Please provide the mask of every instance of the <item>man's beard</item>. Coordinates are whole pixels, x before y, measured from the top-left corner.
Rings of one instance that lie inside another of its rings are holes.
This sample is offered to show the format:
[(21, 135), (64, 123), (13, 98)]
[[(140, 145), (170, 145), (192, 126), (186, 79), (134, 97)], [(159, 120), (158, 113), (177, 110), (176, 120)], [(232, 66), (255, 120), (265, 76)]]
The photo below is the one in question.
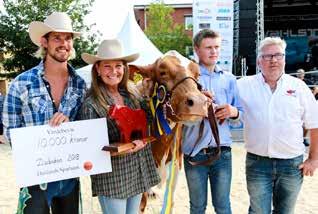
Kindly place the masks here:
[(53, 54), (49, 51), (48, 50), (48, 55), (53, 59), (58, 62), (63, 63), (67, 61), (68, 61), (69, 58), (71, 54), (70, 55), (69, 51), (67, 57), (59, 57), (57, 51), (53, 53), (57, 53), (57, 54)]

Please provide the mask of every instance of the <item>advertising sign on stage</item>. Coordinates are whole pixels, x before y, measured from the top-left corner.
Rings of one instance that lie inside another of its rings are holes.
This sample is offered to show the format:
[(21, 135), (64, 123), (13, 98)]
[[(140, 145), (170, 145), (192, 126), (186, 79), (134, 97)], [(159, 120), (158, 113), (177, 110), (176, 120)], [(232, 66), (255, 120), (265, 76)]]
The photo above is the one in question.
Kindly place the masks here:
[(221, 35), (222, 39), (220, 55), (219, 59), (218, 64), (224, 71), (232, 72), (233, 50), (233, 29), (234, 7), (233, 0), (193, 0), (193, 35), (194, 35), (203, 29), (210, 29), (216, 31)]
[(102, 147), (109, 144), (106, 118), (87, 120), (63, 123), (57, 127), (52, 127), (48, 125), (37, 126), (18, 128), (10, 130), (13, 158), (15, 166), (18, 187), (24, 187), (44, 183), (72, 178), (89, 175), (103, 173), (111, 171), (111, 161), (109, 152), (102, 151)]

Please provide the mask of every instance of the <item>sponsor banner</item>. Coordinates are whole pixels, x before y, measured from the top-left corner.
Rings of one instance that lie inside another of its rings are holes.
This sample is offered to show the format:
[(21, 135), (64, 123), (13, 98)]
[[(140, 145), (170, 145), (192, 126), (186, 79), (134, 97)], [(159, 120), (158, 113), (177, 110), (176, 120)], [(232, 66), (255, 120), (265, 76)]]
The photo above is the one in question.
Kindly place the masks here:
[(234, 14), (233, 10), (234, 6), (233, 4), (233, 0), (193, 0), (193, 35), (203, 29), (211, 29), (216, 31), (220, 33), (222, 37), (222, 48), (219, 59), (218, 64), (223, 70), (227, 71), (232, 72), (233, 50), (233, 20)]

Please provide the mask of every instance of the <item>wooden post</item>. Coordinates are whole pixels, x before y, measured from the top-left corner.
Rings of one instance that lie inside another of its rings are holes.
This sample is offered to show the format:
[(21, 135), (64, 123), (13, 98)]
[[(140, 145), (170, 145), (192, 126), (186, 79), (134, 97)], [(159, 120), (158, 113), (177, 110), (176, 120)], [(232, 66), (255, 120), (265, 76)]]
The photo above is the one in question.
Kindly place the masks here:
[(0, 91), (2, 95), (6, 95), (7, 91), (7, 85), (8, 87), (7, 80), (3, 79), (0, 79)]

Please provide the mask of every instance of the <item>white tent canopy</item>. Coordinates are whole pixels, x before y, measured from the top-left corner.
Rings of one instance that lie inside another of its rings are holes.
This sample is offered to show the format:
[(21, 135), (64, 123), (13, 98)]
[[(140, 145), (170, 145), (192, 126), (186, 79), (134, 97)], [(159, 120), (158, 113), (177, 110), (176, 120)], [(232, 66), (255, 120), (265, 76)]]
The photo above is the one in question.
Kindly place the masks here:
[[(118, 39), (122, 42), (124, 49), (124, 53), (128, 55), (128, 54), (139, 53), (140, 57), (134, 62), (131, 64), (142, 65), (147, 65), (153, 63), (156, 59), (163, 55), (162, 54), (145, 35), (137, 23), (135, 18), (133, 8), (128, 13), (124, 23), (121, 29), (117, 35), (117, 39)], [(89, 87), (90, 87), (91, 77), (91, 69), (92, 65), (88, 65), (77, 70), (78, 74), (83, 77)], [(115, 21), (114, 19), (109, 21)]]
[(152, 63), (158, 58), (163, 55), (162, 54), (153, 44), (146, 36), (143, 32), (140, 27), (136, 22), (134, 13), (132, 8), (128, 13), (125, 21), (123, 26), (117, 36), (121, 42), (122, 42), (124, 47), (127, 51), (127, 53), (132, 53), (136, 52), (140, 53), (140, 57), (134, 62), (131, 64), (142, 65), (146, 65)]

